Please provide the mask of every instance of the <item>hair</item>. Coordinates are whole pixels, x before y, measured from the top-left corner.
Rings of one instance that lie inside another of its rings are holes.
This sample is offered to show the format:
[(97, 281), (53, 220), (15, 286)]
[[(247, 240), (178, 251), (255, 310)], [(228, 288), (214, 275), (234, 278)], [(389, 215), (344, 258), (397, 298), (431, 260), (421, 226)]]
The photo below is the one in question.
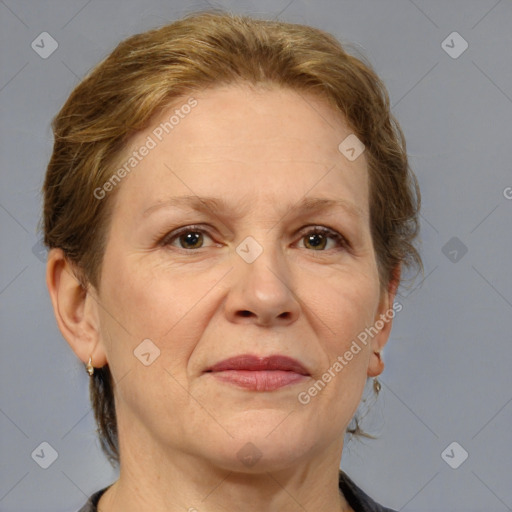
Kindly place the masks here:
[[(112, 178), (116, 164), (130, 137), (148, 126), (152, 117), (174, 102), (205, 88), (231, 84), (270, 85), (320, 97), (343, 115), (350, 128), (364, 145), (369, 173), (370, 225), (382, 289), (401, 280), (396, 268), (422, 268), (421, 258), (413, 244), (419, 229), (420, 194), (416, 179), (409, 167), (403, 133), (390, 111), (389, 97), (384, 85), (366, 61), (349, 54), (333, 35), (309, 26), (257, 19), (213, 10), (193, 13), (173, 23), (130, 37), (122, 42), (79, 83), (53, 121), (54, 144), (43, 187), (44, 202), (43, 215), (44, 243), (49, 248), (61, 248), (83, 287), (99, 286), (102, 260), (106, 245), (113, 200), (119, 187), (101, 201), (93, 192)], [(113, 465), (120, 464), (113, 380), (108, 365), (96, 369), (90, 381), (90, 394), (102, 450)], [(348, 431), (354, 433), (360, 431), (356, 419), (356, 428)]]

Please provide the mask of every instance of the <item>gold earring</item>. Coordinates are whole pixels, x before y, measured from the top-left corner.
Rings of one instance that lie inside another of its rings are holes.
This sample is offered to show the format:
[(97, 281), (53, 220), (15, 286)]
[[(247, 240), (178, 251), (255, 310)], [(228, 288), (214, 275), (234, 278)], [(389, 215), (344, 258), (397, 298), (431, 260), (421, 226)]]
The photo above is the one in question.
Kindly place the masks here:
[(86, 369), (89, 374), (89, 376), (92, 376), (94, 372), (94, 368), (92, 364), (92, 357), (90, 357), (88, 362), (86, 366)]
[(376, 394), (378, 395), (381, 390), (382, 386), (380, 382), (379, 382), (377, 378), (374, 378), (373, 381), (373, 387)]

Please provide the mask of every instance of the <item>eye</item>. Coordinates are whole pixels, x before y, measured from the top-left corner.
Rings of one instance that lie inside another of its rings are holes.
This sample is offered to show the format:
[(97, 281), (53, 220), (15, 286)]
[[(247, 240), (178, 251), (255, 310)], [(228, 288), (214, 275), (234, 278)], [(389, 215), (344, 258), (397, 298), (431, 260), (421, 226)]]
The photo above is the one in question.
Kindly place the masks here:
[[(194, 226), (189, 226), (176, 232), (173, 232), (163, 238), (163, 239), (160, 243), (164, 246), (172, 246), (187, 250), (199, 249), (203, 247), (204, 240), (205, 236), (211, 239), (205, 230)], [(175, 245), (176, 241), (179, 245)]]
[(312, 229), (310, 229), (304, 233), (301, 239), (304, 243), (305, 248), (310, 248), (315, 251), (325, 251), (330, 238), (334, 243), (336, 248), (345, 248), (349, 247), (349, 244), (345, 237), (332, 229), (320, 226), (317, 226)]
[[(335, 230), (322, 226), (315, 226), (304, 231), (301, 238), (306, 249), (310, 249), (316, 252), (322, 252), (331, 249), (337, 249), (349, 248), (350, 245), (346, 238)], [(207, 231), (200, 227), (194, 226), (188, 226), (179, 230), (170, 233), (163, 237), (159, 243), (161, 246), (171, 246), (190, 251), (200, 249), (204, 247), (205, 237), (212, 240)], [(330, 241), (335, 247), (327, 247)]]

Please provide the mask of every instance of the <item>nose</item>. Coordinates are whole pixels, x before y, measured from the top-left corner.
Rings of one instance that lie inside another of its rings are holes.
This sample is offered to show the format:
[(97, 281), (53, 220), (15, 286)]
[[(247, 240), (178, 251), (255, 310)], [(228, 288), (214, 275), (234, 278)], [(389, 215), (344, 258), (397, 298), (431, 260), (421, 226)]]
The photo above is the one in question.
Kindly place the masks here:
[(226, 302), (226, 313), (230, 321), (237, 323), (251, 323), (262, 326), (283, 326), (291, 324), (296, 321), (300, 313), (300, 303), (293, 286), (289, 268), (282, 254), (276, 249), (264, 247), (262, 253), (250, 264), (235, 252), (233, 256), (235, 267), (231, 277), (232, 281)]

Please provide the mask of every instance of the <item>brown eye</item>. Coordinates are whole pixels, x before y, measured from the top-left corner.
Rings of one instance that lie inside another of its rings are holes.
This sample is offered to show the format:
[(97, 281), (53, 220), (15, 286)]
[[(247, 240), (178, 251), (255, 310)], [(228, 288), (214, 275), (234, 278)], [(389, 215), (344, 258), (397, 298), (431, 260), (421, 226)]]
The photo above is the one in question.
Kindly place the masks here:
[[(318, 226), (313, 229), (311, 229), (304, 234), (302, 238), (305, 248), (319, 252), (325, 251), (330, 239), (334, 242), (334, 248), (347, 248), (349, 245), (346, 239), (339, 233), (331, 229), (322, 226)], [(332, 248), (330, 246), (327, 250)]]
[(179, 235), (178, 239), (182, 248), (187, 249), (195, 249), (201, 247), (203, 242), (203, 233), (196, 231), (190, 231), (183, 234)]
[(201, 228), (197, 228), (193, 226), (189, 226), (189, 227), (170, 233), (161, 240), (160, 245), (165, 246), (172, 246), (181, 249), (189, 250), (200, 249), (204, 247), (205, 239), (211, 239), (207, 232)]
[(317, 233), (313, 233), (304, 237), (305, 243), (306, 248), (312, 248), (316, 250), (320, 249), (324, 249), (327, 243), (327, 238), (323, 234)]

